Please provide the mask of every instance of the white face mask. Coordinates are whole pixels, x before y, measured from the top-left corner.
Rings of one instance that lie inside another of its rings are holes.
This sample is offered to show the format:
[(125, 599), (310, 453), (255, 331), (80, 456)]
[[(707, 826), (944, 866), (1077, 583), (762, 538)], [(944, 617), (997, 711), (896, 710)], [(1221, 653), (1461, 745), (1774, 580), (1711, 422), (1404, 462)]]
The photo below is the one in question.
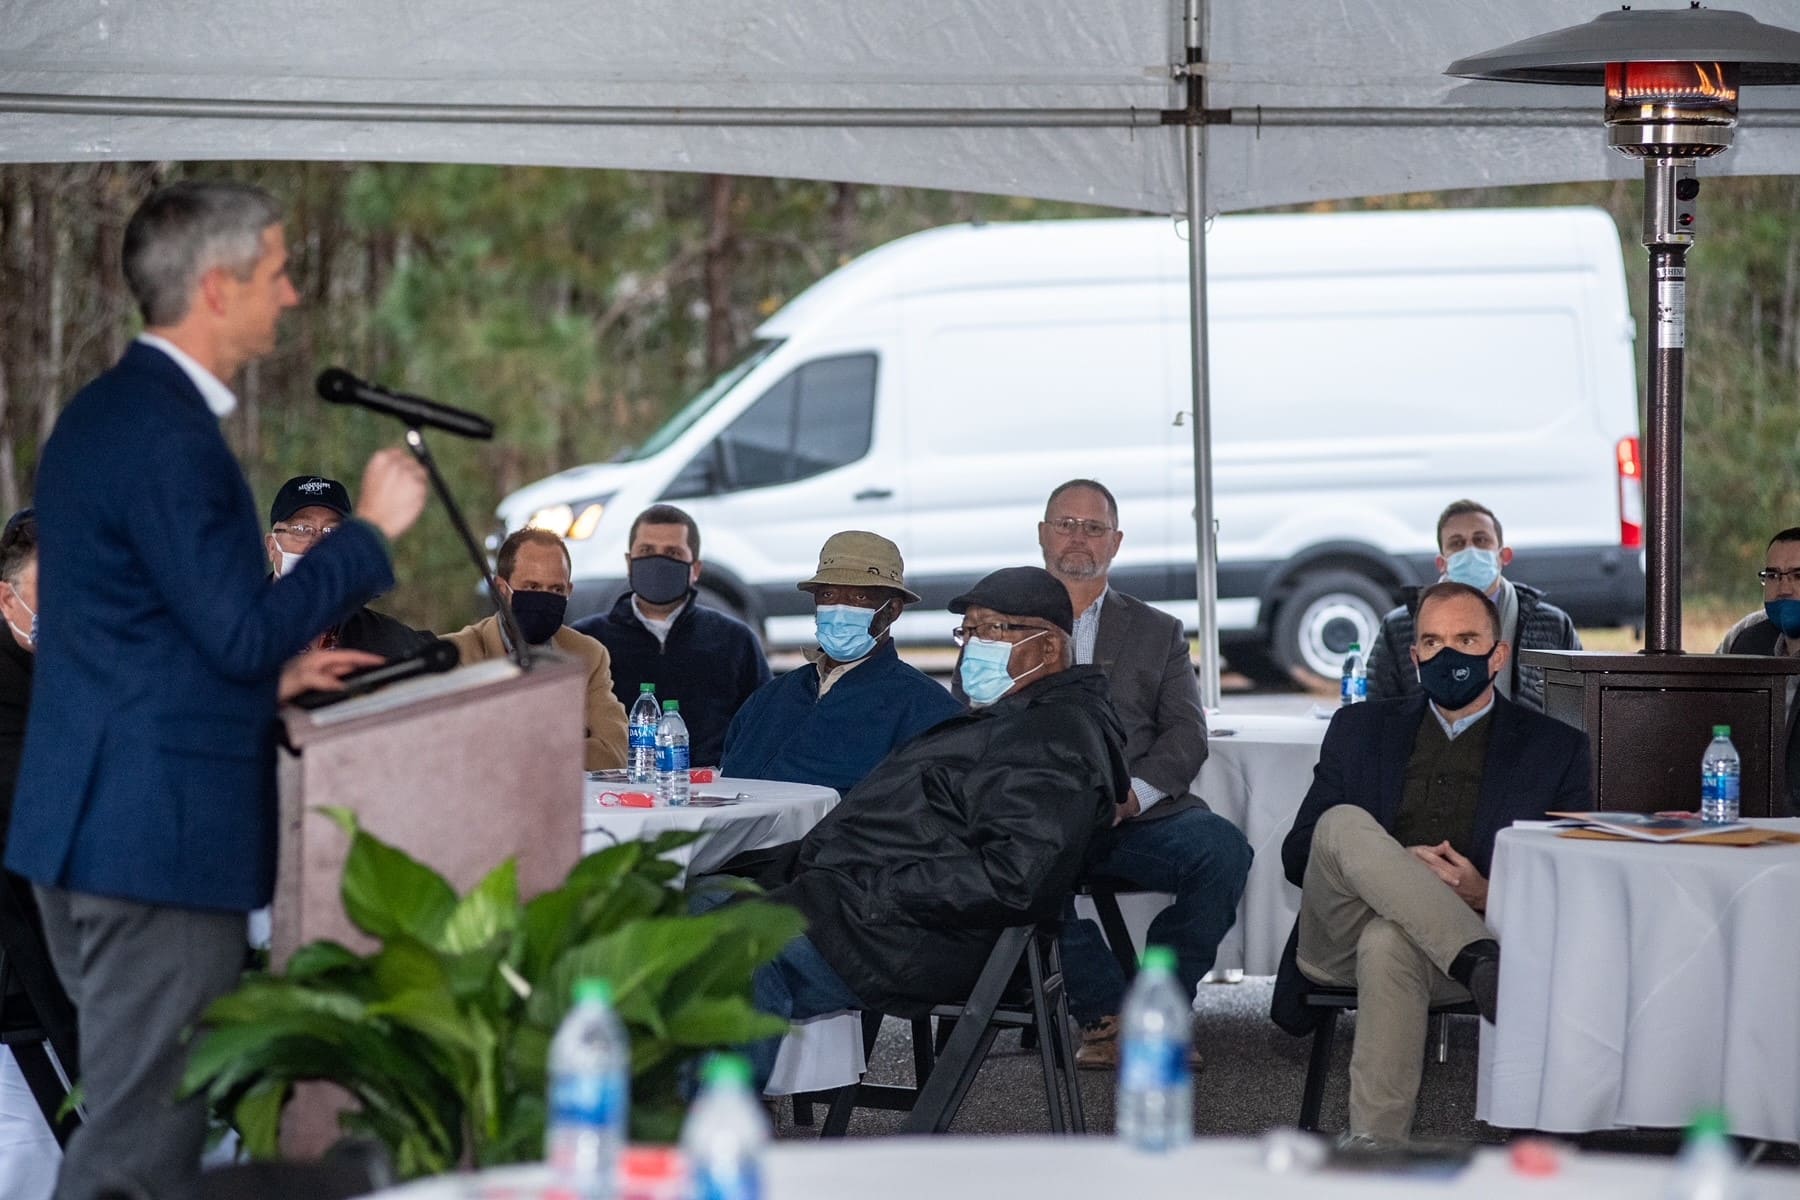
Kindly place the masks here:
[(21, 630), (7, 618), (5, 622), (15, 635), (22, 640), (29, 646), (35, 648), (38, 630), (38, 617), (34, 610), (26, 603), (16, 587), (8, 584), (19, 603), (32, 617), (30, 631)]
[(280, 562), (276, 572), (277, 577), (285, 576), (292, 573), (304, 555), (279, 550)]

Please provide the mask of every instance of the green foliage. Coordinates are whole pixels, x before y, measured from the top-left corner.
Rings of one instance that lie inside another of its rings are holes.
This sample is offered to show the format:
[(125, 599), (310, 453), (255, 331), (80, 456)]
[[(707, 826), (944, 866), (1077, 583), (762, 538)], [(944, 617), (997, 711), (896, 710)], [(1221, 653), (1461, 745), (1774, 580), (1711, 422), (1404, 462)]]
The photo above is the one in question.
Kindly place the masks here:
[(755, 1011), (748, 1000), (752, 972), (804, 927), (794, 910), (752, 900), (691, 917), (673, 880), (680, 870), (661, 856), (699, 836), (685, 832), (619, 845), (581, 860), (562, 887), (520, 904), (514, 862), (507, 860), (461, 898), (436, 872), (360, 829), (348, 810), (325, 809), (352, 836), (341, 889), (347, 914), (381, 946), (365, 956), (328, 941), (301, 947), (281, 975), (257, 974), (209, 1009), (184, 1082), (232, 1120), (252, 1157), (274, 1157), (281, 1110), (297, 1081), (320, 1080), (338, 1084), (358, 1101), (340, 1120), (346, 1130), (381, 1140), (406, 1177), (536, 1158), (544, 1140), (547, 1047), (580, 977), (607, 977), (632, 1043), (632, 1136), (669, 1141), (680, 1127), (682, 1071), (695, 1055), (783, 1032), (782, 1020)]

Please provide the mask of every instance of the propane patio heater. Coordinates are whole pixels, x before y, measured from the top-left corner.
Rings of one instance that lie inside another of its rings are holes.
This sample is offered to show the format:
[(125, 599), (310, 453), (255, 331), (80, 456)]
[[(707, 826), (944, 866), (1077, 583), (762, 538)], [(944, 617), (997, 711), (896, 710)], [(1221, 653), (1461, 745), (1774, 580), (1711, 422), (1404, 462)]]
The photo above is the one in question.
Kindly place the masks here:
[(1745, 761), (1742, 795), (1744, 815), (1774, 815), (1786, 810), (1786, 678), (1800, 669), (1770, 658), (1681, 655), (1682, 426), (1686, 303), (1686, 254), (1698, 231), (1698, 162), (1730, 147), (1742, 86), (1800, 84), (1800, 34), (1736, 12), (1703, 9), (1696, 3), (1686, 9), (1610, 11), (1589, 22), (1460, 59), (1445, 73), (1480, 80), (1559, 85), (1604, 85), (1607, 145), (1645, 164), (1644, 243), (1649, 252), (1646, 454), (1646, 640), (1644, 656), (1527, 652), (1525, 661), (1546, 668), (1550, 714), (1588, 730), (1594, 746), (1594, 796), (1599, 806), (1643, 810), (1694, 807), (1699, 759), (1713, 722), (1729, 723)]

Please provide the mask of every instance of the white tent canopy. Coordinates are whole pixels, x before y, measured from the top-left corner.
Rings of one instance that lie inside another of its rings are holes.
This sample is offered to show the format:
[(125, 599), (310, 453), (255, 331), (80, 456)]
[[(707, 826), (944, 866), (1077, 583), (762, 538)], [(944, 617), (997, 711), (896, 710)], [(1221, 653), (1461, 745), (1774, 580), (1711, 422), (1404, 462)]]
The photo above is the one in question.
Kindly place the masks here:
[[(264, 0), (9, 0), (0, 56), (0, 160), (298, 159), (452, 161), (629, 168), (833, 179), (1040, 196), (1157, 212), (1186, 211), (1180, 131), (1159, 115), (1184, 106), (1186, 89), (1170, 70), (1185, 59), (1181, 0), (927, 0), (907, 5), (848, 0), (434, 0), (430, 3)], [(1596, 93), (1464, 83), (1440, 74), (1452, 59), (1598, 15), (1602, 0), (1513, 0), (1494, 6), (1419, 0), (1208, 0), (1204, 42), (1210, 211), (1397, 191), (1630, 176), (1635, 168), (1602, 149)], [(1800, 89), (1746, 93), (1746, 134), (1708, 173), (1777, 173), (1800, 161)], [(1794, 0), (1728, 0), (1761, 20), (1800, 23)]]

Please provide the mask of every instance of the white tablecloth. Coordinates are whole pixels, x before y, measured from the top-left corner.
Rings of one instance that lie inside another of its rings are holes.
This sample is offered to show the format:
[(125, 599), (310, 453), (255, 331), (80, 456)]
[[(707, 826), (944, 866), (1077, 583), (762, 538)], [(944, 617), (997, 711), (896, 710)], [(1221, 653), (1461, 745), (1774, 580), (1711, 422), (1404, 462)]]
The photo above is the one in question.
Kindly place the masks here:
[[(1111, 1138), (997, 1138), (993, 1137), (782, 1142), (766, 1152), (763, 1193), (767, 1200), (1079, 1200), (1128, 1197), (1132, 1200), (1192, 1200), (1196, 1197), (1255, 1197), (1259, 1200), (1375, 1200), (1413, 1196), (1438, 1200), (1656, 1200), (1672, 1173), (1671, 1160), (1568, 1154), (1553, 1177), (1524, 1177), (1513, 1173), (1506, 1150), (1486, 1148), (1456, 1179), (1445, 1181), (1334, 1173), (1273, 1174), (1262, 1168), (1259, 1144), (1247, 1139), (1204, 1139), (1172, 1155), (1145, 1155)], [(542, 1167), (498, 1169), (481, 1175), (433, 1179), (380, 1193), (375, 1200), (515, 1200), (538, 1195), (546, 1179)], [(1749, 1172), (1759, 1200), (1794, 1195), (1799, 1186), (1792, 1171), (1764, 1168)]]
[[(1498, 1028), (1483, 1026), (1476, 1115), (1497, 1126), (1563, 1132), (1635, 1126), (1683, 1126), (1700, 1106), (1723, 1106), (1738, 1134), (1791, 1142), (1800, 1136), (1800, 844), (1745, 847), (1662, 845), (1567, 839), (1541, 829), (1502, 830), (1496, 846), (1488, 920), (1503, 947)], [(1755, 822), (1800, 831), (1800, 820)]]
[[(838, 803), (839, 796), (831, 788), (775, 781), (722, 778), (693, 788), (696, 796), (744, 796), (730, 805), (639, 808), (600, 805), (600, 793), (645, 790), (631, 785), (587, 781), (583, 804), (583, 853), (592, 853), (621, 841), (647, 838), (671, 830), (701, 830), (705, 836), (669, 856), (684, 865), (687, 875), (705, 875), (741, 852), (798, 840)], [(857, 1080), (864, 1068), (860, 1018), (852, 1012), (793, 1023), (782, 1044), (766, 1093), (776, 1095), (833, 1088)]]
[(0, 1047), (0, 1196), (8, 1200), (50, 1200), (61, 1156), (60, 1150), (10, 1050)]
[(621, 841), (645, 839), (670, 830), (701, 830), (707, 836), (670, 856), (684, 865), (688, 874), (704, 875), (743, 851), (798, 840), (838, 803), (838, 793), (827, 787), (774, 781), (721, 778), (710, 784), (694, 785), (695, 796), (746, 797), (721, 807), (664, 807), (642, 808), (600, 805), (598, 797), (604, 792), (647, 791), (652, 789), (627, 784), (586, 781), (582, 819), (584, 855)]
[[(1193, 787), (1212, 809), (1244, 832), (1255, 854), (1236, 922), (1219, 946), (1216, 970), (1241, 969), (1250, 975), (1273, 975), (1299, 907), (1299, 890), (1287, 882), (1280, 863), (1280, 846), (1311, 783), (1327, 721), (1313, 716), (1294, 717), (1226, 712), (1209, 715), (1209, 754)], [(1120, 897), (1120, 909), (1140, 949), (1149, 923), (1170, 898), (1159, 893)], [(1083, 914), (1092, 916), (1092, 907), (1084, 899), (1078, 906)]]

